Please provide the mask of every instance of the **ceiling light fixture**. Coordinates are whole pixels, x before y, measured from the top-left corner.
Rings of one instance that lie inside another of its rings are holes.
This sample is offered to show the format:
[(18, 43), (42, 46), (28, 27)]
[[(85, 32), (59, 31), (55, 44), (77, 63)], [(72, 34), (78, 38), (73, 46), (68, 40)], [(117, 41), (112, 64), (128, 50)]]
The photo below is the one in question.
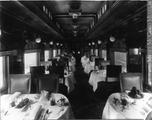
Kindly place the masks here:
[(43, 6), (43, 10), (45, 13), (45, 6)]
[(37, 37), (35, 41), (37, 42), (35, 43), (40, 43), (41, 42), (41, 38), (39, 37), (38, 38)]
[(80, 15), (81, 17), (81, 13), (79, 12), (70, 12), (69, 15), (72, 16), (73, 19), (77, 19)]
[(115, 41), (115, 37), (111, 36), (109, 37), (111, 38), (109, 38), (111, 42), (114, 42)]
[(95, 45), (95, 42), (92, 42), (92, 45)]
[(56, 43), (57, 47), (59, 44), (60, 43)]
[(100, 45), (102, 43), (101, 40), (98, 40), (98, 44)]
[(77, 19), (78, 18), (78, 14), (74, 13), (73, 12), (72, 17), (73, 19)]
[(74, 34), (77, 34), (77, 31), (73, 31)]
[(73, 29), (77, 29), (79, 27), (77, 25), (73, 25)]
[(53, 41), (50, 41), (50, 45), (53, 45)]

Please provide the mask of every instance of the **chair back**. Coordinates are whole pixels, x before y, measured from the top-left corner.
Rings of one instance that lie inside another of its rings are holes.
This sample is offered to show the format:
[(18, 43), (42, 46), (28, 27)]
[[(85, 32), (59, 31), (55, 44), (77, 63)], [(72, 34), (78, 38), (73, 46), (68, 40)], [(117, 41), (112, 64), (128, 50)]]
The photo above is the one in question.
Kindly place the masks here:
[(45, 72), (45, 67), (43, 66), (34, 66), (30, 67), (30, 70), (31, 76), (35, 77), (41, 75), (43, 75)]
[(120, 82), (121, 90), (122, 92), (126, 90), (131, 90), (133, 86), (134, 87), (135, 87), (139, 90), (143, 91), (143, 85), (142, 74), (140, 73), (121, 73), (120, 76)]
[(31, 93), (35, 93), (38, 92), (38, 77), (44, 75), (45, 71), (45, 67), (43, 66), (32, 66), (31, 68), (30, 66), (31, 80)]
[(9, 76), (8, 87), (8, 93), (11, 94), (15, 92), (20, 92), (24, 94), (29, 94), (31, 89), (31, 76), (26, 74), (12, 74)]
[(57, 74), (46, 74), (48, 75), (43, 75), (39, 77), (39, 92), (41, 92), (41, 90), (46, 90), (50, 92), (56, 92), (54, 93), (58, 92), (59, 80), (59, 78)]
[(107, 70), (106, 68), (107, 76), (107, 82), (112, 82), (119, 81), (119, 78), (121, 71), (122, 68), (121, 65), (107, 65)]

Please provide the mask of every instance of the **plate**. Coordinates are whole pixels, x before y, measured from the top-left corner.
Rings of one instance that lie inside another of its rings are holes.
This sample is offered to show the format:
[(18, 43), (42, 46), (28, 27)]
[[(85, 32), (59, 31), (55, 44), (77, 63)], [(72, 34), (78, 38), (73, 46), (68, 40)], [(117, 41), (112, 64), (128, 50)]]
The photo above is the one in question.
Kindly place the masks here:
[(143, 94), (141, 93), (142, 94), (138, 94), (132, 95), (130, 91), (128, 94), (128, 96), (135, 99), (139, 99), (143, 98)]

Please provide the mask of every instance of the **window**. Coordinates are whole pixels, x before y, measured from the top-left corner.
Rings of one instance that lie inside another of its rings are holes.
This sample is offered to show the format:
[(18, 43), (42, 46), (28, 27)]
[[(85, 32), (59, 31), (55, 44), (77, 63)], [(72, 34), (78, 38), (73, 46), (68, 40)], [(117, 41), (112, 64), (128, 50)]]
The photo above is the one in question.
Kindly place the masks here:
[(144, 83), (147, 91), (148, 90), (149, 92), (149, 89), (152, 93), (152, 55), (148, 55), (147, 58), (147, 62), (146, 60), (147, 66), (146, 70), (147, 68), (146, 72), (147, 71), (146, 75), (147, 73), (147, 80), (144, 80)]
[(58, 49), (57, 54), (60, 55), (61, 55), (61, 49)]
[(98, 55), (98, 49), (95, 49), (94, 53), (97, 58)]
[(45, 53), (45, 61), (49, 61), (47, 60), (50, 59), (50, 51), (49, 50), (45, 50), (44, 55)]
[(57, 50), (55, 49), (53, 49), (53, 57), (54, 59), (57, 55)]
[(24, 56), (24, 73), (26, 74), (30, 72), (30, 67), (33, 66), (38, 66), (40, 59), (39, 53), (37, 52), (28, 52), (30, 53), (25, 53)]
[(147, 57), (148, 61), (148, 67), (147, 65), (148, 69), (148, 85), (152, 87), (152, 55), (148, 55), (148, 59)]
[(115, 65), (121, 65), (122, 67), (122, 72), (127, 72), (127, 53), (125, 52), (114, 52), (114, 57)]
[(8, 58), (10, 57), (4, 56), (0, 56), (0, 90), (4, 90), (2, 89), (6, 88), (7, 83), (6, 85), (7, 82), (6, 82), (8, 75), (9, 71), (8, 73), (8, 67), (9, 59)]
[(105, 60), (107, 60), (107, 51), (106, 50), (102, 50), (102, 58)]
[(0, 57), (0, 89), (2, 89), (4, 85), (4, 71), (3, 62), (4, 62), (3, 59), (4, 61), (3, 57)]
[(92, 48), (90, 52), (92, 52), (89, 54), (94, 55), (94, 50)]

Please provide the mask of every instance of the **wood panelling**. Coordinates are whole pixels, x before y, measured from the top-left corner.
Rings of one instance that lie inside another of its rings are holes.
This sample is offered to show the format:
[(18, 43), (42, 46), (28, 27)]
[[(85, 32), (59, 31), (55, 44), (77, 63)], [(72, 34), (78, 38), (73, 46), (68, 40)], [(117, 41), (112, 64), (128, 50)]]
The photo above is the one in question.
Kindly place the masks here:
[(152, 84), (152, 1), (148, 1), (148, 7), (147, 22), (147, 57), (148, 71), (148, 81), (151, 86)]

